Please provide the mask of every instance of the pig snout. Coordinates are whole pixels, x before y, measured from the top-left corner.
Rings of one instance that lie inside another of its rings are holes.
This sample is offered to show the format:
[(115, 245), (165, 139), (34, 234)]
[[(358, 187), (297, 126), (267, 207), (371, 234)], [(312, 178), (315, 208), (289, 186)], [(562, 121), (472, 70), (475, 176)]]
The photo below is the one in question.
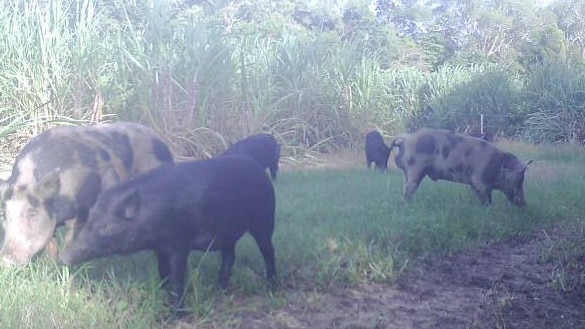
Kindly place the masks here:
[(10, 267), (22, 265), (26, 264), (32, 256), (29, 255), (18, 250), (18, 252), (5, 246), (0, 253), (0, 264), (4, 267)]
[(59, 253), (58, 258), (62, 263), (68, 266), (72, 266), (78, 264), (82, 261), (83, 261), (78, 253), (73, 253), (70, 248), (67, 248)]
[(60, 261), (64, 264), (68, 266), (72, 266), (73, 264), (72, 258), (70, 254), (64, 251), (65, 252), (61, 252), (58, 257)]
[(12, 267), (18, 264), (18, 262), (12, 257), (8, 255), (3, 255), (1, 258), (1, 263), (3, 267)]
[(63, 250), (59, 252), (58, 259), (64, 264), (68, 266), (73, 266), (89, 260), (95, 258), (100, 257), (99, 253), (96, 252), (96, 249), (92, 249), (90, 245), (83, 241), (83, 236), (75, 240), (68, 246)]

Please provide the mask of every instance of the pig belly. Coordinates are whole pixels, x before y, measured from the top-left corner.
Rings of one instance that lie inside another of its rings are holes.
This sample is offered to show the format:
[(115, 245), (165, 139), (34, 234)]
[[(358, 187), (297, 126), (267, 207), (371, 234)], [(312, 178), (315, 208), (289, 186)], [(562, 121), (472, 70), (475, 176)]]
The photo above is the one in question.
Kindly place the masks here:
[(193, 236), (191, 240), (191, 249), (198, 250), (208, 250), (213, 251), (218, 249), (219, 241), (215, 241), (217, 240), (216, 236), (208, 232), (199, 232)]

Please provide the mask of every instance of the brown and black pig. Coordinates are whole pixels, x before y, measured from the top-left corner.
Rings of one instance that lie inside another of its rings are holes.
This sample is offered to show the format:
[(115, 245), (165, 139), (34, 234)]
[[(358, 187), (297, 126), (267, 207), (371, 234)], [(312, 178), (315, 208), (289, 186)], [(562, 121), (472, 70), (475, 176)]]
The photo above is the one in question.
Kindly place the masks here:
[(277, 180), (277, 172), (279, 168), (280, 146), (271, 134), (262, 133), (247, 137), (238, 141), (232, 145), (220, 155), (236, 155), (238, 154), (250, 156), (266, 169), (267, 167), (269, 170), (273, 180)]
[(404, 198), (409, 201), (418, 187), (422, 179), (427, 176), (434, 180), (446, 180), (470, 185), (483, 204), (490, 204), (492, 199), (492, 190), (499, 190), (506, 195), (509, 201), (518, 206), (525, 206), (525, 199), (523, 186), (525, 170), (532, 161), (524, 163), (510, 153), (500, 150), (493, 144), (481, 139), (445, 130), (421, 129), (416, 132), (399, 136), (390, 147), (398, 147), (398, 153), (395, 158), (396, 165), (403, 170), (404, 178)]
[(375, 168), (385, 171), (387, 170), (387, 164), (388, 160), (391, 150), (385, 143), (382, 135), (378, 131), (374, 130), (367, 133), (365, 137), (365, 142), (366, 164), (369, 169), (372, 162), (375, 164)]
[(261, 166), (250, 157), (235, 155), (163, 166), (123, 184), (119, 185), (100, 194), (95, 206), (91, 209), (87, 223), (78, 236), (60, 255), (60, 259), (66, 264), (72, 265), (95, 258), (118, 254), (126, 254), (144, 250), (154, 250), (157, 257), (160, 278), (170, 285), (171, 305), (176, 312), (181, 310), (189, 250), (220, 251), (222, 259), (218, 282), (223, 289), (227, 288), (231, 270), (235, 260), (235, 245), (245, 232), (249, 232), (255, 240), (264, 258), (267, 279), (271, 287), (275, 287), (277, 283), (274, 248), (271, 240), (274, 228), (275, 198), (272, 183)]
[(0, 253), (2, 265), (25, 264), (43, 248), (54, 249), (54, 234), (58, 226), (67, 224), (66, 244), (72, 239), (85, 223), (90, 209), (101, 191), (162, 164), (173, 162), (173, 157), (167, 145), (151, 129), (139, 124), (127, 122), (120, 122), (88, 126), (63, 126), (48, 130), (32, 139), (23, 149), (16, 158), (11, 175), (6, 181), (0, 181), (0, 188), (3, 204), (5, 223), (5, 239)]

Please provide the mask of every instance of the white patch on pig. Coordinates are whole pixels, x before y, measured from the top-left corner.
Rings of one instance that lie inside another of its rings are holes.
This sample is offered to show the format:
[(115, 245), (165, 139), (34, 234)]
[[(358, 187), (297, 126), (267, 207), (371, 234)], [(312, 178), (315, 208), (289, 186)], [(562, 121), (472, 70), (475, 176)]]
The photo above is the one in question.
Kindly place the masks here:
[(13, 187), (18, 188), (19, 186), (26, 185), (29, 190), (34, 186), (35, 187), (37, 182), (34, 176), (34, 170), (36, 167), (36, 165), (32, 158), (31, 154), (27, 154), (25, 157), (21, 158), (18, 164), (18, 176), (16, 180), (13, 184)]
[(30, 218), (27, 218), (27, 215), (35, 215), (35, 211), (26, 200), (14, 196), (12, 199), (6, 201), (4, 210), (6, 219), (4, 248), (8, 248), (8, 250), (3, 250), (3, 254), (10, 254), (11, 256), (4, 256), (2, 262), (6, 265), (10, 265), (16, 263), (20, 263), (28, 261), (36, 251), (31, 251), (32, 248), (33, 250), (32, 239), (24, 233), (29, 231), (25, 226), (30, 222)]

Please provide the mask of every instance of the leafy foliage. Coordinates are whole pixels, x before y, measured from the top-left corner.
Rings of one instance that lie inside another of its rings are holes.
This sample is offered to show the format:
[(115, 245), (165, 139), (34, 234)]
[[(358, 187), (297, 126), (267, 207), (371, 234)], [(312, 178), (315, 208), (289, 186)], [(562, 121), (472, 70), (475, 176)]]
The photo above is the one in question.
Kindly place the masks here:
[(460, 130), (470, 133), (480, 133), (480, 115), (484, 117), (484, 129), (494, 135), (498, 133), (506, 135), (513, 135), (516, 129), (520, 128), (509, 110), (513, 106), (517, 94), (514, 83), (506, 72), (495, 66), (476, 66), (467, 68), (456, 67), (443, 69), (437, 72), (421, 89), (423, 99), (427, 100), (427, 107), (413, 116), (410, 125), (410, 130), (426, 126), (456, 130)]
[[(390, 135), (424, 125), (460, 130), (476, 129), (482, 113), (489, 129), (508, 136), (531, 136), (531, 140), (555, 141), (576, 140), (580, 127), (567, 128), (568, 120), (581, 120), (580, 107), (574, 106), (557, 121), (557, 132), (534, 137), (535, 130), (550, 131), (548, 118), (562, 116), (533, 104), (531, 94), (551, 94), (552, 90), (534, 90), (543, 66), (570, 67), (564, 80), (572, 82), (571, 73), (582, 74), (582, 7), (579, 1), (568, 1), (548, 7), (534, 7), (531, 3), (505, 0), (483, 1), (444, 0), (440, 1), (377, 1), (374, 6), (366, 0), (313, 2), (300, 0), (272, 1), (168, 1), (154, 0), (135, 2), (82, 0), (32, 2), (12, 0), (0, 5), (2, 60), (0, 108), (7, 119), (19, 117), (31, 128), (18, 128), (18, 135), (32, 136), (56, 120), (96, 122), (115, 118), (145, 122), (162, 130), (180, 155), (206, 157), (221, 151), (229, 142), (252, 133), (269, 130), (285, 145), (284, 154), (312, 151), (329, 151), (338, 147), (361, 145), (363, 132), (377, 127)], [(565, 90), (554, 89), (554, 97), (577, 99), (573, 83), (563, 83)]]
[(568, 141), (581, 144), (585, 141), (585, 80), (580, 67), (562, 65), (554, 63), (535, 68), (526, 88), (525, 100), (523, 106), (527, 116), (525, 124), (525, 137), (534, 142), (559, 142)]

